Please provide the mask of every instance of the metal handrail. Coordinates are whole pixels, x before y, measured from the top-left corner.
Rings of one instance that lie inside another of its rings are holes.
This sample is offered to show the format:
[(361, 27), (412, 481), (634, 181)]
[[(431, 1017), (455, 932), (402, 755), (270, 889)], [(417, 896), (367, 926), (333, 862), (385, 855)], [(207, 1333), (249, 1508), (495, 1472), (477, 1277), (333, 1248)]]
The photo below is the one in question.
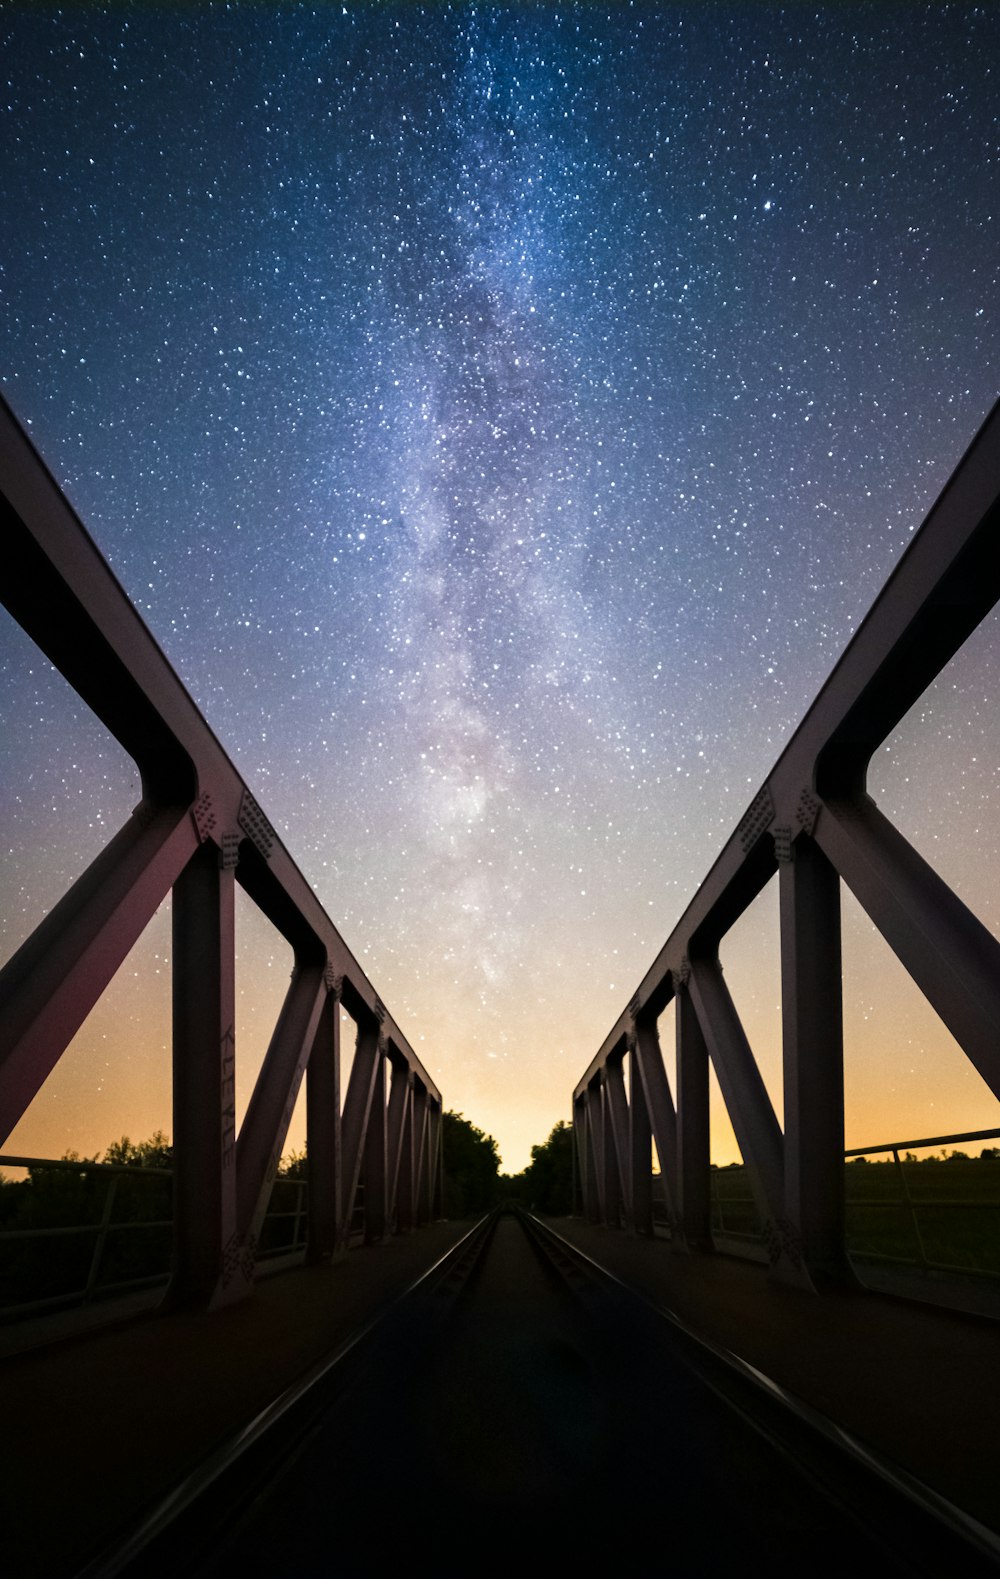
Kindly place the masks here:
[[(905, 1160), (899, 1153), (959, 1142), (1000, 1139), (1000, 1127), (844, 1150), (845, 1160), (882, 1153), (891, 1154), (900, 1182), (901, 1196), (896, 1199), (853, 1199), (848, 1203), (851, 1209), (900, 1210), (909, 1216), (917, 1249), (916, 1257), (897, 1256), (890, 1253), (858, 1250), (851, 1253), (861, 1259), (883, 1261), (919, 1267), (924, 1271), (968, 1274), (1000, 1280), (1000, 1273), (984, 1268), (965, 1267), (935, 1260), (927, 1254), (917, 1215), (919, 1211), (930, 1209), (1000, 1210), (1000, 1200), (941, 1199), (912, 1195), (905, 1173)], [(718, 1169), (713, 1169), (711, 1175), (711, 1200), (718, 1213), (718, 1226), (713, 1225), (713, 1234), (726, 1239), (757, 1243), (761, 1237), (760, 1233), (726, 1227), (725, 1205), (756, 1207), (753, 1195), (720, 1197), (717, 1186)]]
[(844, 1152), (845, 1157), (853, 1157), (897, 1150), (921, 1149), (956, 1142), (964, 1142), (983, 1139), (1000, 1138), (1000, 1128), (990, 1129), (912, 1140), (894, 1142), (885, 1145), (851, 1149)]
[[(897, 1256), (890, 1253), (854, 1252), (859, 1258), (892, 1261), (902, 1265), (917, 1266), (924, 1272), (968, 1273), (993, 1279), (1000, 1278), (1000, 1274), (987, 1268), (958, 1267), (950, 1263), (937, 1261), (928, 1255), (918, 1218), (919, 1209), (956, 1208), (967, 1203), (956, 1201), (950, 1202), (919, 1198), (914, 1200), (899, 1153), (953, 1142), (1000, 1138), (1000, 1129), (984, 1130), (896, 1143), (877, 1147), (857, 1148), (845, 1153), (845, 1157), (858, 1157), (890, 1152), (899, 1178), (901, 1199), (882, 1201), (866, 1200), (851, 1202), (852, 1206), (877, 1207), (901, 1210), (909, 1217), (917, 1250), (916, 1257)], [(976, 1209), (998, 1209), (1000, 1201), (973, 1202)]]
[[(155, 1286), (166, 1281), (170, 1271), (100, 1284), (100, 1272), (108, 1237), (113, 1233), (172, 1229), (172, 1219), (111, 1220), (120, 1177), (174, 1180), (172, 1168), (99, 1162), (94, 1159), (51, 1159), (0, 1153), (0, 1166), (106, 1176), (108, 1187), (97, 1219), (91, 1223), (0, 1229), (0, 1244), (21, 1244), (37, 1240), (77, 1237), (88, 1234), (96, 1236), (87, 1275), (82, 1287), (40, 1299), (0, 1306), (2, 1319), (27, 1316), (79, 1304), (88, 1304), (99, 1290), (102, 1296)], [(296, 1186), (296, 1206), (288, 1211), (266, 1212), (264, 1222), (294, 1218), (291, 1242), (257, 1252), (259, 1262), (300, 1251), (304, 1245), (303, 1225), (305, 1220), (308, 1180), (278, 1177), (274, 1183)]]

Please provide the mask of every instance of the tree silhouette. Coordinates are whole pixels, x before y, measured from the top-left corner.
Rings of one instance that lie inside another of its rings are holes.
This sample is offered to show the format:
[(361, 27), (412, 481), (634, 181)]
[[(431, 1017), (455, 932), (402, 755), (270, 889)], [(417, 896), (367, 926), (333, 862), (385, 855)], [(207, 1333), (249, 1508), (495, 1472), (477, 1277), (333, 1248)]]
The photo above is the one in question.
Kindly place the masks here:
[(497, 1202), (499, 1190), (499, 1155), (496, 1141), (465, 1119), (462, 1114), (446, 1110), (442, 1120), (442, 1157), (445, 1211), (449, 1217), (458, 1217), (487, 1210)]
[(573, 1139), (571, 1126), (564, 1121), (558, 1121), (545, 1142), (531, 1147), (531, 1162), (525, 1170), (507, 1181), (509, 1193), (530, 1209), (550, 1215), (568, 1215), (572, 1210)]

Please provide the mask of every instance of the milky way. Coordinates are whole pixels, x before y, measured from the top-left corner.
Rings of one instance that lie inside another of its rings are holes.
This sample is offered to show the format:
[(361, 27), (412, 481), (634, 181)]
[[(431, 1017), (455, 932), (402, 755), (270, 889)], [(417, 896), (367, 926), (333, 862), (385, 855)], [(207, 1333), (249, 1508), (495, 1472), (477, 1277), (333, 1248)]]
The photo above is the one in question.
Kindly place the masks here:
[[(70, 7), (0, 5), (6, 71), (1, 363), (7, 397), (451, 1104), (496, 1134), (511, 1167), (567, 1112), (570, 1090), (996, 398), (1000, 12), (987, 5), (256, 6)], [(2, 769), (4, 957), (122, 822), (138, 794), (135, 770), (7, 620), (0, 629), (4, 732), (20, 744)], [(990, 621), (881, 756), (872, 782), (887, 810), (996, 929), (997, 636)], [(119, 1134), (169, 1126), (168, 932), (162, 917), (15, 1134), (23, 1150), (97, 1149)], [(849, 909), (847, 980), (849, 1132), (861, 1145), (877, 1130), (995, 1123), (995, 1106)], [(774, 932), (768, 898), (722, 953), (778, 1106), (776, 981), (762, 951)], [(241, 959), (243, 1101), (284, 983), (287, 951), (246, 917)]]

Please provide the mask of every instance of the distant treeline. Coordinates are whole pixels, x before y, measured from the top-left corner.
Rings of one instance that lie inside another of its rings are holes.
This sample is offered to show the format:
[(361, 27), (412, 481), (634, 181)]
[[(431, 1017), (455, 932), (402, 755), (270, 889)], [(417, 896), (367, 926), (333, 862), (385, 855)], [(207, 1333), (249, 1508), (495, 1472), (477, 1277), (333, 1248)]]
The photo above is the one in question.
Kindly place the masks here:
[[(25, 1238), (7, 1239), (0, 1250), (0, 1309), (94, 1296), (114, 1286), (167, 1277), (171, 1248), (173, 1146), (163, 1131), (139, 1142), (123, 1136), (100, 1154), (84, 1157), (71, 1150), (55, 1162), (29, 1167), (24, 1178), (13, 1181), (0, 1173), (0, 1233), (24, 1232)], [(559, 1126), (545, 1146), (533, 1148), (533, 1165), (514, 1180), (500, 1179), (498, 1143), (458, 1113), (443, 1114), (443, 1211), (452, 1218), (477, 1215), (511, 1196), (544, 1210), (569, 1210), (569, 1153), (558, 1133), (567, 1127)], [(261, 1254), (284, 1253), (304, 1238), (305, 1193), (300, 1186), (308, 1177), (306, 1151), (291, 1151), (281, 1162), (259, 1248)], [(563, 1149), (565, 1153), (564, 1182), (557, 1180)]]
[(571, 1125), (561, 1120), (553, 1129), (545, 1142), (531, 1147), (531, 1162), (520, 1174), (503, 1177), (501, 1181), (504, 1198), (513, 1200), (531, 1210), (545, 1215), (568, 1216), (573, 1210), (573, 1138)]

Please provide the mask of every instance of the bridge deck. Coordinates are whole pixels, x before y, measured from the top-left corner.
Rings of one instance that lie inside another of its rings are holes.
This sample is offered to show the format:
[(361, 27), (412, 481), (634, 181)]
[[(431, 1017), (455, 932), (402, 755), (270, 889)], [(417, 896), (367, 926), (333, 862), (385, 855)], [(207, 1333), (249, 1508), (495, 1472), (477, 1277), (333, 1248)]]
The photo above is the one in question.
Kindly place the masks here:
[[(66, 1575), (288, 1385), (456, 1241), (465, 1225), (437, 1224), (412, 1237), (390, 1241), (375, 1253), (355, 1252), (346, 1266), (299, 1272), (264, 1282), (251, 1301), (208, 1318), (168, 1317), (100, 1331), (0, 1362), (5, 1432), (5, 1560), (20, 1579)], [(994, 1473), (1000, 1447), (1000, 1375), (996, 1366), (997, 1323), (872, 1295), (814, 1297), (769, 1283), (761, 1267), (726, 1258), (678, 1257), (667, 1245), (560, 1219), (554, 1225), (572, 1242), (707, 1337), (733, 1350), (993, 1528), (1000, 1526), (1000, 1493)]]
[(297, 1271), (262, 1281), (250, 1300), (207, 1317), (169, 1316), (96, 1331), (0, 1361), (4, 1447), (3, 1571), (22, 1579), (47, 1579), (75, 1571), (79, 1561), (169, 1490), (213, 1448), (250, 1419), (326, 1352), (337, 1345), (452, 1245), (469, 1225), (443, 1222), (349, 1255), (346, 1263)]
[(995, 1468), (1000, 1459), (1000, 1322), (871, 1293), (810, 1295), (769, 1282), (763, 1267), (727, 1256), (689, 1257), (673, 1254), (667, 1244), (591, 1226), (573, 1218), (553, 1223), (572, 1244), (668, 1309), (696, 1332), (733, 1351), (993, 1529), (1000, 1529), (1000, 1489)]

